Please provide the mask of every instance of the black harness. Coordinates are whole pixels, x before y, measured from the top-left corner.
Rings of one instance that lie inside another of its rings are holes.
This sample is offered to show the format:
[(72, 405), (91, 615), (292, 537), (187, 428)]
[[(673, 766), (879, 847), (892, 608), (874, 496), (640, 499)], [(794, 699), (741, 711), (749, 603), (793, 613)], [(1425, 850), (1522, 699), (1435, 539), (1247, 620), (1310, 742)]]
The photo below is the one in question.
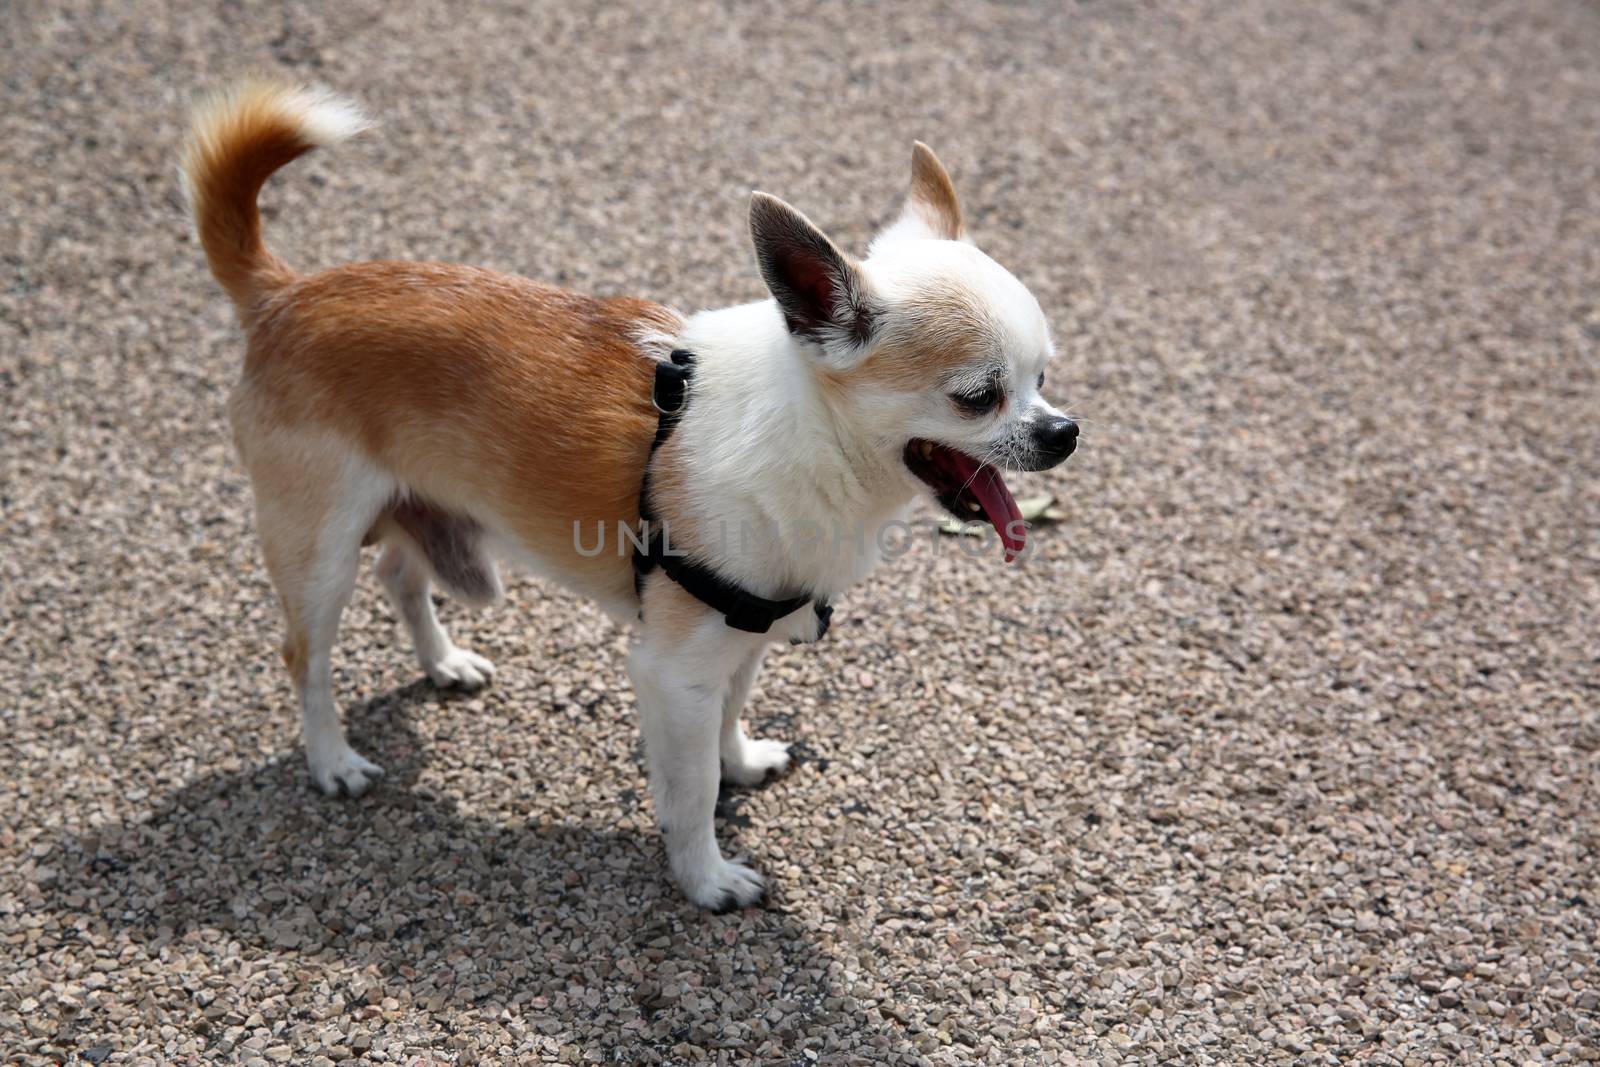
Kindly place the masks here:
[(682, 588), (723, 616), (729, 627), (749, 633), (766, 633), (775, 622), (811, 603), (818, 619), (818, 640), (827, 632), (833, 610), (826, 601), (805, 595), (778, 600), (760, 597), (721, 577), (711, 569), (684, 556), (667, 552), (666, 529), (656, 521), (650, 502), (650, 467), (660, 446), (670, 436), (685, 409), (695, 361), (694, 353), (680, 348), (671, 352), (671, 362), (657, 361), (651, 401), (661, 415), (642, 480), (639, 504), (640, 518), (646, 540), (643, 552), (635, 550), (632, 557), (636, 592), (641, 594), (644, 578), (657, 567)]

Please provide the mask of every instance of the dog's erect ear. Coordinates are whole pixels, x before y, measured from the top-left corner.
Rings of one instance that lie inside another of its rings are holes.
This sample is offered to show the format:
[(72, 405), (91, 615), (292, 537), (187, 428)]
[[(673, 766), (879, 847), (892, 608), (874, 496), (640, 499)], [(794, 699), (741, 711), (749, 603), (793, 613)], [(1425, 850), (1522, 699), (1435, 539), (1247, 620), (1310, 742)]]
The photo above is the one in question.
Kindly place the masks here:
[(872, 333), (874, 314), (873, 303), (860, 268), (796, 209), (776, 197), (756, 191), (751, 199), (750, 226), (760, 269), (769, 290), (776, 299), (792, 334), (825, 346), (862, 347)]
[(913, 145), (911, 189), (905, 211), (918, 216), (937, 239), (960, 240), (965, 236), (962, 211), (953, 183), (947, 171), (932, 150), (924, 142), (918, 141)]
[(918, 239), (967, 240), (961, 207), (953, 184), (947, 171), (932, 150), (924, 143), (917, 141), (913, 145), (911, 186), (906, 203), (899, 217), (872, 241), (872, 251), (900, 239)]

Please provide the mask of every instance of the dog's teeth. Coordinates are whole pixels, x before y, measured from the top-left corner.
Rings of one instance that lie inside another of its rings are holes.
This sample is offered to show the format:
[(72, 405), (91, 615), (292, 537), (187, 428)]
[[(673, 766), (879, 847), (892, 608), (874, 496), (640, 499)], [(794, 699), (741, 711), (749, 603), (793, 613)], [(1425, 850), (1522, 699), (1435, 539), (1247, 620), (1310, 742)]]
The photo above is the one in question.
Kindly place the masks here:
[(978, 501), (967, 501), (968, 510), (974, 513), (980, 512), (981, 508)]
[(928, 459), (932, 457), (934, 445), (930, 442), (925, 441), (921, 443), (921, 453), (924, 459)]

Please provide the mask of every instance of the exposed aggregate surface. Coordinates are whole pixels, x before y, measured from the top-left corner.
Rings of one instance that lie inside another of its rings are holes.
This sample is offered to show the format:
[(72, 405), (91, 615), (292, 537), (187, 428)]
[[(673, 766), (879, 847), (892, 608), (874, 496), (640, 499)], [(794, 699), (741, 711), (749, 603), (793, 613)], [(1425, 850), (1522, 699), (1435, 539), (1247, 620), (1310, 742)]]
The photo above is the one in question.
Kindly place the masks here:
[[(1599, 1060), (1600, 809), (1600, 184), (1600, 7), (1572, 1), (1348, 2), (773, 4), (155, 3), (72, 0), (0, 7), (0, 1062), (1516, 1064)], [(721, 838), (770, 877), (768, 907), (717, 918), (693, 911), (666, 881), (622, 666), (625, 635), (587, 604), (526, 578), (489, 614), (442, 609), (455, 638), (500, 666), (492, 689), (463, 698), (427, 686), (368, 574), (344, 622), (337, 681), (354, 739), (390, 776), (360, 802), (329, 801), (310, 790), (277, 647), (280, 626), (222, 415), (242, 346), (225, 300), (207, 276), (176, 199), (174, 159), (191, 95), (254, 68), (317, 80), (362, 100), (382, 126), (284, 172), (266, 192), (269, 241), (301, 268), (386, 255), (476, 262), (604, 293), (644, 293), (690, 309), (760, 296), (743, 219), (751, 187), (782, 194), (858, 251), (903, 189), (911, 139), (930, 141), (952, 170), (979, 241), (1037, 292), (1057, 334), (1050, 392), (1084, 420), (1084, 445), (1068, 466), (1019, 486), (1061, 495), (1069, 514), (1020, 566), (923, 543), (845, 599), (827, 642), (774, 654), (751, 707), (755, 732), (797, 741), (805, 759), (781, 782), (724, 798)]]

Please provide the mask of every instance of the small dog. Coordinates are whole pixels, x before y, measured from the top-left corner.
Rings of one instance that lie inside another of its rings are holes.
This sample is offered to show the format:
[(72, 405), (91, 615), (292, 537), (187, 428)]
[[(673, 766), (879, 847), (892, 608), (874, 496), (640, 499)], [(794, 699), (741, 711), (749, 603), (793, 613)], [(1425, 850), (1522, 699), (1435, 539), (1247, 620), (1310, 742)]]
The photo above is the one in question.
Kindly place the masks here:
[[(331, 688), (330, 657), (364, 544), (382, 545), (378, 571), (429, 678), (441, 686), (481, 687), (495, 672), (488, 660), (454, 644), (440, 626), (429, 593), (434, 584), (474, 605), (501, 598), (496, 560), (514, 561), (594, 599), (615, 619), (635, 625), (627, 668), (636, 693), (652, 792), (673, 876), (691, 901), (713, 910), (753, 904), (764, 895), (762, 876), (719, 852), (712, 819), (720, 778), (751, 786), (788, 767), (786, 744), (747, 737), (740, 716), (769, 642), (815, 640), (827, 621), (823, 604), (865, 576), (882, 552), (880, 532), (900, 519), (920, 489), (961, 518), (987, 517), (1010, 559), (1025, 549), (1025, 526), (998, 470), (1050, 469), (1074, 451), (1078, 427), (1039, 395), (1053, 347), (1044, 316), (1028, 289), (969, 242), (951, 179), (929, 148), (915, 144), (909, 200), (860, 262), (846, 255), (799, 211), (768, 194), (752, 194), (749, 227), (770, 300), (687, 315), (642, 299), (591, 297), (483, 269), (434, 263), (367, 261), (302, 276), (265, 247), (255, 200), (268, 176), (306, 151), (346, 139), (368, 125), (357, 107), (320, 91), (254, 82), (215, 98), (197, 110), (181, 167), (197, 231), (213, 275), (234, 302), (249, 343), (229, 411), (237, 448), (251, 480), (264, 557), (287, 618), (282, 654), (298, 696), (311, 775), (324, 792), (360, 795), (383, 772), (347, 744)], [(671, 549), (650, 559), (685, 561), (702, 580), (639, 560), (646, 541), (620, 535), (614, 551), (595, 551), (596, 531), (637, 529), (643, 513), (670, 534)], [(670, 366), (693, 365), (676, 410), (662, 404), (657, 379)], [(766, 617), (739, 622), (716, 597), (767, 606)]]

